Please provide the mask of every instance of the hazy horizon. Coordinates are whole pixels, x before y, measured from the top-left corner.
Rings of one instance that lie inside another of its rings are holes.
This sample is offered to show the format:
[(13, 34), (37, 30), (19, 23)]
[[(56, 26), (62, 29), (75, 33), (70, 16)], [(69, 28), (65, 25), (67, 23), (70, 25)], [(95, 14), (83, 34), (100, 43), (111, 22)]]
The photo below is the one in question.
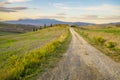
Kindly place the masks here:
[(55, 0), (43, 0), (45, 1), (37, 0), (0, 0), (0, 14), (3, 16), (0, 16), (0, 21), (14, 20), (25, 19), (55, 19), (63, 21), (72, 22), (83, 22), (96, 23), (98, 24), (103, 23), (120, 22), (120, 1), (118, 0), (84, 0), (59, 0), (61, 1)]

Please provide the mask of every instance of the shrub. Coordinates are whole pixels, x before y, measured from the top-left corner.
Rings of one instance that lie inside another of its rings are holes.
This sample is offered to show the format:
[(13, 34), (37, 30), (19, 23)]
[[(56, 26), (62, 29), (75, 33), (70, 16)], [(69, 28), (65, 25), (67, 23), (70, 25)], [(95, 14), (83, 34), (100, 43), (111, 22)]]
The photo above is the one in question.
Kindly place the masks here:
[(104, 45), (108, 48), (113, 48), (117, 45), (116, 42), (108, 42)]
[(94, 37), (94, 39), (95, 43), (99, 45), (103, 45), (104, 44), (106, 40), (104, 38), (100, 37)]
[(83, 31), (81, 31), (80, 34), (85, 37), (87, 38), (88, 37), (88, 33), (87, 33)]

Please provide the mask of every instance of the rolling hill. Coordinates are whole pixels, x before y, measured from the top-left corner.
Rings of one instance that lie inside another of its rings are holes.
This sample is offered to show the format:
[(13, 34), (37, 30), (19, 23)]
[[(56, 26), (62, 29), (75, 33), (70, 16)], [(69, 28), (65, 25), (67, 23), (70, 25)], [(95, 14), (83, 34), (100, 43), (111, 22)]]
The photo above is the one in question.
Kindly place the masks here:
[(18, 24), (13, 24), (0, 22), (0, 32), (8, 32), (21, 33), (33, 31), (33, 29), (37, 26), (32, 25), (28, 25)]
[(76, 25), (80, 26), (81, 25), (89, 25), (94, 23), (81, 22), (66, 22), (53, 19), (20, 19), (18, 20), (7, 21), (4, 23), (17, 24), (23, 24), (36, 25), (43, 26), (44, 24), (48, 25), (53, 24), (63, 24)]

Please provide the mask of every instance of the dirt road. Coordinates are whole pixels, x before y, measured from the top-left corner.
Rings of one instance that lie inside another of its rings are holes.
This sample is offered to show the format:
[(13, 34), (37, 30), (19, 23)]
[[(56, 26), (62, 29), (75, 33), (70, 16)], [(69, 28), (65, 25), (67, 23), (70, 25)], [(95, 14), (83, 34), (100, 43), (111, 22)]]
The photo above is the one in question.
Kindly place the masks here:
[(46, 72), (41, 75), (40, 76), (37, 80), (120, 80), (120, 64), (115, 62), (111, 59), (102, 53), (101, 52), (90, 45), (80, 36), (71, 28), (70, 27), (70, 31), (72, 35), (72, 40), (69, 47), (68, 51), (64, 54), (64, 56), (57, 66), (52, 70)]

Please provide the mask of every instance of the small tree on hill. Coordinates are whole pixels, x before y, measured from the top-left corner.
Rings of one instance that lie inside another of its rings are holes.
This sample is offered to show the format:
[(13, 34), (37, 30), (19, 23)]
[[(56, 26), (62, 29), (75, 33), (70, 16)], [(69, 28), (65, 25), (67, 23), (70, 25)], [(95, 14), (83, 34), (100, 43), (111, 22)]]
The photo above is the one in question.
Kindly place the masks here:
[(44, 26), (45, 29), (47, 27), (45, 23)]
[(33, 31), (36, 31), (35, 27), (34, 26)]
[(52, 23), (50, 26), (51, 27), (53, 27)]

